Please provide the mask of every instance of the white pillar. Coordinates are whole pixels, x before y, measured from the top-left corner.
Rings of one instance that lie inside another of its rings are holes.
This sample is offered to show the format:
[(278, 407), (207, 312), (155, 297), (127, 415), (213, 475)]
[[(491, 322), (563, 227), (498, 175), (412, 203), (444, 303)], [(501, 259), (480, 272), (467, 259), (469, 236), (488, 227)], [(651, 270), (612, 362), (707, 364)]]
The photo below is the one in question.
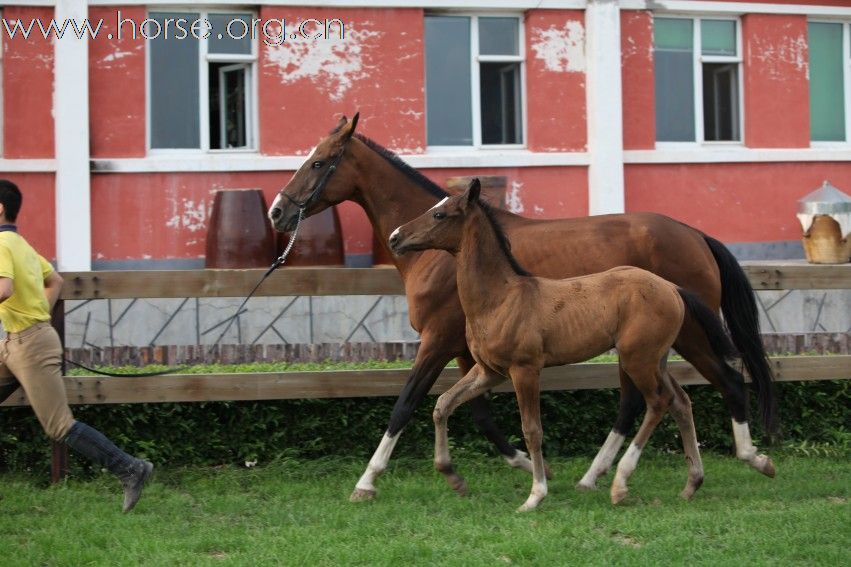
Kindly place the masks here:
[[(87, 271), (91, 269), (91, 233), (89, 143), (88, 37), (79, 40), (73, 33), (66, 33), (63, 38), (55, 40), (53, 115), (55, 124), (56, 181), (55, 185), (56, 227), (56, 251), (59, 271)], [(59, 22), (65, 19), (75, 18), (79, 26), (88, 15), (87, 0), (57, 0), (54, 17)]]
[(586, 31), (586, 56), (587, 66), (586, 83), (589, 167), (588, 183), (590, 215), (624, 212), (624, 193), (622, 103), (620, 12), (618, 0), (588, 0), (585, 17)]

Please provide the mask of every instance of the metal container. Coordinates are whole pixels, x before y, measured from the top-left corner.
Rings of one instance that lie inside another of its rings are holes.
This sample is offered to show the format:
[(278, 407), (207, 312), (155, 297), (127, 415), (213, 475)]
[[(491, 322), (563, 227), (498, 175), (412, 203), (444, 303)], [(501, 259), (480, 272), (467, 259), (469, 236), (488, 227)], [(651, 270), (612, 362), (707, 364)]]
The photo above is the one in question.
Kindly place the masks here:
[(807, 259), (812, 263), (846, 263), (851, 261), (851, 241), (848, 237), (851, 232), (851, 197), (825, 181), (822, 187), (799, 200), (797, 217), (801, 223), (803, 231), (802, 241)]

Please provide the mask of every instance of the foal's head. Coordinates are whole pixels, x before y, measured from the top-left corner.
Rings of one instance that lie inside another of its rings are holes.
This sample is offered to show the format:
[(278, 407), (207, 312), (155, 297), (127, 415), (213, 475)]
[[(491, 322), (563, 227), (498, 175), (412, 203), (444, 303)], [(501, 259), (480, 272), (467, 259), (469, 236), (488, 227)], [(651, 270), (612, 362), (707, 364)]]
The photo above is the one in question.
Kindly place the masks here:
[(345, 165), (343, 159), (348, 143), (355, 131), (359, 115), (356, 114), (350, 123), (344, 115), (329, 135), (322, 139), (308, 158), (298, 170), (288, 184), (280, 191), (268, 211), (268, 216), (274, 229), (284, 232), (293, 229), (296, 223), (300, 207), (305, 207), (304, 216), (310, 216), (346, 199), (351, 188), (344, 180), (348, 176), (335, 173), (338, 168)]
[(481, 187), (478, 177), (471, 182), (467, 190), (461, 195), (447, 197), (420, 216), (396, 229), (389, 238), (389, 244), (392, 251), (398, 255), (410, 251), (433, 249), (440, 249), (455, 253), (459, 250), (465, 219), (472, 208), (478, 205)]

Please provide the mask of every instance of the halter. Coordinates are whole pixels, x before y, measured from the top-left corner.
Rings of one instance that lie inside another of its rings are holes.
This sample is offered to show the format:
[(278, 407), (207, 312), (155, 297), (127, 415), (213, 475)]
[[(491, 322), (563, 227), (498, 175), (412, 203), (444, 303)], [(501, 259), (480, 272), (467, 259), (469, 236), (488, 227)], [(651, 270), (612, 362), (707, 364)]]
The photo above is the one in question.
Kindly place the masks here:
[(300, 209), (300, 216), (310, 206), (316, 202), (321, 196), (328, 182), (333, 174), (336, 170), (344, 155), (348, 139), (343, 144), (340, 152), (336, 155), (327, 169), (319, 180), (311, 193), (306, 200), (300, 203), (285, 193), (284, 196), (294, 205)]

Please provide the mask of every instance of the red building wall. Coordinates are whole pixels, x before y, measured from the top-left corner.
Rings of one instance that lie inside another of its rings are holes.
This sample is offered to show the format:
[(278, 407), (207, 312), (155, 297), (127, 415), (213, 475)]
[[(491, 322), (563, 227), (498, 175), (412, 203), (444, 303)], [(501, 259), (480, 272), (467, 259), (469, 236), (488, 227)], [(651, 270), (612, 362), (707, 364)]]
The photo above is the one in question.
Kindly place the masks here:
[[(120, 11), (122, 19), (128, 19), (138, 24), (146, 18), (146, 8), (138, 6), (105, 7), (90, 8), (89, 19), (96, 22), (101, 17), (104, 23), (97, 40), (89, 42), (90, 151), (93, 158), (123, 157), (144, 157), (146, 152), (146, 98), (145, 41), (139, 34), (134, 40), (127, 23), (122, 28), (122, 40), (118, 39), (116, 14)], [(114, 39), (109, 39), (107, 34), (112, 34)]]
[(789, 148), (808, 147), (810, 142), (807, 31), (807, 17), (803, 16), (748, 14), (742, 18), (742, 26), (744, 53), (744, 91), (745, 145), (749, 147), (784, 147)]
[(584, 151), (587, 145), (585, 74), (586, 64), (584, 52), (585, 37), (584, 12), (565, 10), (534, 10), (526, 13), (525, 31), (526, 41), (527, 115), (528, 149), (538, 152), (563, 151)]
[(625, 197), (627, 211), (653, 211), (669, 215), (726, 242), (765, 242), (781, 240), (798, 240), (801, 236), (801, 227), (796, 217), (797, 200), (821, 186), (826, 178), (838, 185), (851, 189), (851, 164), (846, 162), (824, 163), (769, 163), (691, 164), (659, 164), (629, 165), (625, 169), (627, 191)]
[(259, 63), (260, 79), (259, 93), (261, 134), (260, 151), (267, 155), (306, 155), (317, 140), (317, 135), (335, 115), (361, 113), (361, 124), (386, 147), (407, 153), (420, 153), (425, 149), (423, 14), (422, 9), (365, 9), (262, 6), (259, 17), (263, 20), (284, 18), (288, 23), (288, 34), (296, 30), (296, 23), (308, 17), (323, 21), (336, 18), (345, 22), (345, 40), (312, 42), (300, 39), (286, 41), (280, 46), (267, 46), (261, 42)]
[(621, 16), (622, 87), (623, 111), (623, 137), (624, 149), (652, 149), (655, 145), (655, 102), (653, 44), (653, 18), (651, 13), (646, 11), (622, 11)]
[[(44, 39), (37, 27), (26, 39), (18, 33), (14, 39), (10, 39), (6, 33), (2, 34), (3, 62), (3, 158), (52, 158), (54, 154), (54, 122), (52, 114), (53, 105), (54, 53), (52, 41)], [(53, 9), (45, 7), (27, 7), (9, 6), (3, 8), (3, 17), (13, 26), (12, 20), (19, 20), (26, 29), (34, 19), (49, 22), (53, 15)]]

